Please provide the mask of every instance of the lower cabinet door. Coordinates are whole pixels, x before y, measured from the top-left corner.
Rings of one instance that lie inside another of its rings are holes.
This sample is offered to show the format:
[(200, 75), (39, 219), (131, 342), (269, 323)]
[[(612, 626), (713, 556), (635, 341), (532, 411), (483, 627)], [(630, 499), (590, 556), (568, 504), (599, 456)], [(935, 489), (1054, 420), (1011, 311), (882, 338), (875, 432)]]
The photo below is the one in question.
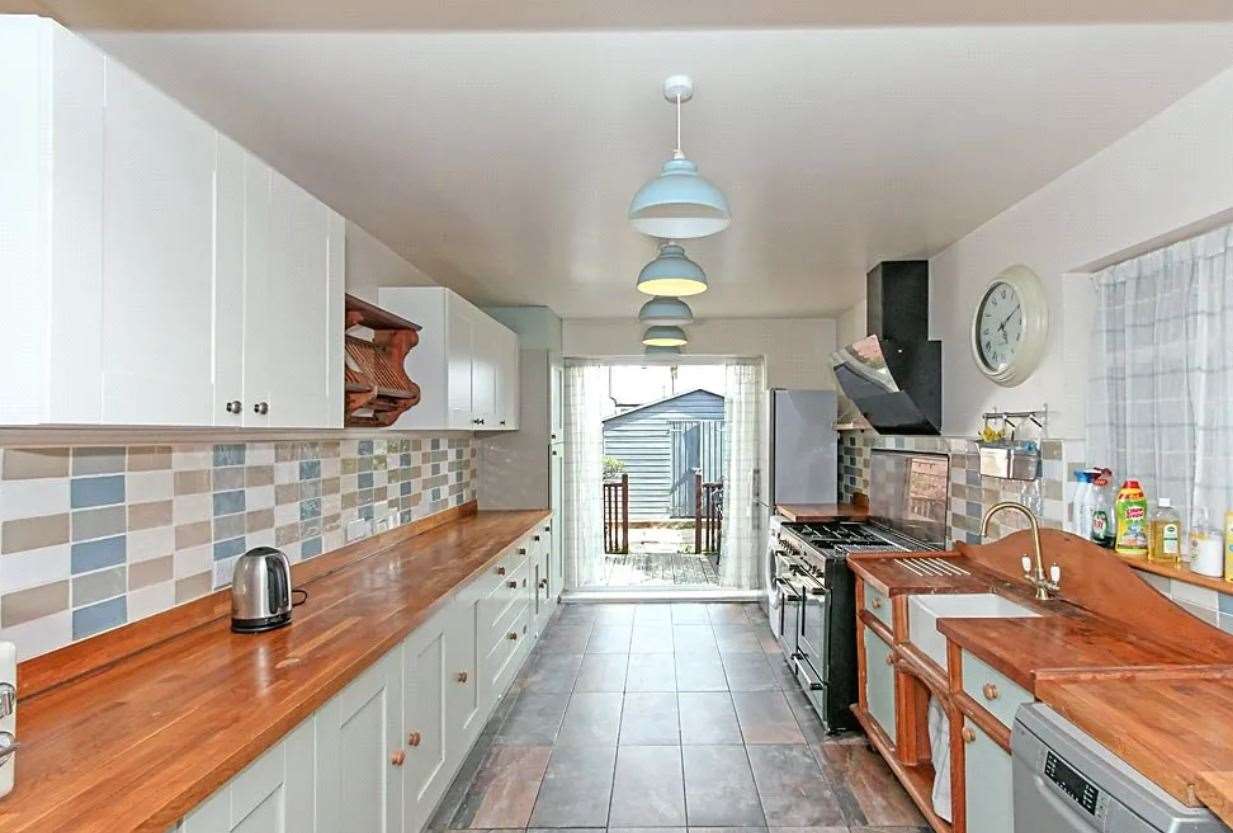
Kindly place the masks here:
[(448, 608), (418, 628), (408, 637), (403, 646), (404, 668), (404, 717), (406, 749), (406, 761), (403, 771), (404, 796), (403, 833), (417, 833), (428, 821), (438, 799), (447, 787), (450, 773), (447, 760), (449, 747), (454, 741), (447, 737), (446, 705), (447, 654), (445, 623), (449, 612)]
[(973, 722), (964, 718), (964, 758), (965, 806), (967, 830), (973, 833), (1014, 833), (1013, 807), (1012, 759), (1008, 753)]
[(314, 830), (315, 794), (313, 756), (315, 744), (315, 718), (310, 718), (294, 730), (281, 742), (266, 752), (185, 817), (177, 829), (183, 833), (294, 833)]
[(449, 611), (446, 629), (446, 652), (448, 667), (446, 690), (447, 737), (450, 743), (450, 760), (459, 764), (482, 729), (487, 705), (483, 698), (479, 669), (477, 640), (478, 602), (481, 594), (469, 592), (468, 588), (453, 602)]
[(866, 662), (866, 698), (869, 716), (880, 726), (892, 743), (896, 742), (897, 725), (895, 707), (895, 668), (890, 662), (892, 655), (890, 646), (886, 643), (870, 628), (866, 627), (863, 631)]
[(396, 648), (358, 677), (318, 711), (317, 784), (317, 833), (400, 833), (402, 826), (403, 771), (400, 754), (407, 755), (402, 729), (402, 650)]

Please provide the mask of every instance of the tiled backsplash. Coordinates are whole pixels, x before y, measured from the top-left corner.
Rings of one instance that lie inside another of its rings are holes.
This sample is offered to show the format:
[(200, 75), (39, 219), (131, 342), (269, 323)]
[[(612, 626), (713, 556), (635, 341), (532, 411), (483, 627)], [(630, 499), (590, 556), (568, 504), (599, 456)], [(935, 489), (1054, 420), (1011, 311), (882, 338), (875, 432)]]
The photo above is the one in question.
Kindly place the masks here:
[(3, 448), (0, 452), (0, 638), (16, 642), (22, 660), (186, 602), (229, 584), (237, 556), (256, 545), (276, 546), (295, 562), (341, 547), (351, 524), (352, 540), (456, 506), (474, 498), (476, 451), (469, 438), (420, 438), (334, 439), (201, 444)]
[[(839, 469), (839, 497), (846, 502), (857, 491), (868, 495), (870, 454), (875, 448), (941, 453), (947, 453), (950, 459), (949, 530), (951, 540), (979, 544), (981, 522), (986, 508), (1001, 500), (1013, 500), (1024, 503), (1035, 511), (1043, 525), (1071, 530), (1070, 504), (1074, 489), (1074, 472), (1085, 467), (1083, 442), (1074, 440), (1044, 440), (1041, 444), (1042, 455), (1041, 478), (1028, 484), (980, 475), (977, 445), (974, 439), (958, 437), (883, 436), (872, 432), (845, 431), (840, 434)], [(1228, 594), (1140, 571), (1141, 577), (1194, 615), (1229, 632), (1233, 632), (1233, 584)], [(990, 525), (990, 539), (995, 540), (1027, 524), (1018, 514), (1000, 513)]]

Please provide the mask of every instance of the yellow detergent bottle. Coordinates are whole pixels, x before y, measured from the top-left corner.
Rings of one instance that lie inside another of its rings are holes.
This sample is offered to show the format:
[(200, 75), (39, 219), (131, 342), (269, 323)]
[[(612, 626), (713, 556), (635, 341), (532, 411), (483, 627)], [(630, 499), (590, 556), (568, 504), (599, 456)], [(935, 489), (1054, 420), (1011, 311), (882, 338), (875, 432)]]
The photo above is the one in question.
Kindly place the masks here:
[(1149, 539), (1148, 507), (1144, 492), (1139, 482), (1132, 479), (1124, 482), (1116, 497), (1114, 508), (1116, 531), (1116, 551), (1122, 555), (1143, 556), (1148, 555)]

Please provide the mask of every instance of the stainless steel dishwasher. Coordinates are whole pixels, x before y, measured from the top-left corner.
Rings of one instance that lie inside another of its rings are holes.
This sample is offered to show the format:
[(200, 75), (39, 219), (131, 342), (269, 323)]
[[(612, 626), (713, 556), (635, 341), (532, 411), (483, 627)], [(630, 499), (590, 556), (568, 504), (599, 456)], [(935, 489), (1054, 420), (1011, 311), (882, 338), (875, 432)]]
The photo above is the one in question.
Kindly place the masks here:
[(1183, 805), (1046, 705), (1037, 703), (1020, 707), (1012, 732), (1014, 833), (1228, 833), (1229, 829), (1209, 810)]

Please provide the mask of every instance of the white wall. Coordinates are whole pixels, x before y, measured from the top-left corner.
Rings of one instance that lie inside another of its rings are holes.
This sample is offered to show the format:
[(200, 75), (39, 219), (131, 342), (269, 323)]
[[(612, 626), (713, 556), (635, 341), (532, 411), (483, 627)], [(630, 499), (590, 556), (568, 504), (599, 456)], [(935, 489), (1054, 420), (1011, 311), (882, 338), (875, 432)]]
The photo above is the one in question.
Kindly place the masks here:
[[(1062, 438), (1083, 437), (1088, 332), (1093, 312), (1093, 292), (1085, 272), (1229, 219), (1233, 204), (1233, 69), (1213, 79), (1131, 133), (931, 258), (931, 337), (943, 340), (944, 434), (970, 434), (980, 426), (980, 412), (990, 408), (1023, 409), (1049, 404), (1052, 435)], [(969, 317), (983, 289), (999, 271), (1013, 264), (1024, 264), (1039, 274), (1047, 288), (1051, 317), (1048, 349), (1038, 371), (1018, 388), (1006, 389), (987, 381), (977, 370), (968, 345)], [(1047, 119), (1038, 128), (1047, 131)]]
[[(687, 356), (765, 357), (768, 386), (775, 387), (810, 389), (832, 389), (835, 385), (828, 358), (836, 345), (836, 323), (833, 319), (809, 318), (805, 319), (715, 319), (696, 322), (686, 328), (690, 341), (685, 350)], [(640, 340), (644, 327), (634, 320), (566, 319), (563, 325), (563, 354), (567, 357), (633, 357), (642, 355)]]
[(346, 224), (346, 291), (372, 303), (377, 303), (377, 288), (384, 286), (428, 286), (437, 285), (435, 281), (356, 224), (348, 220)]

